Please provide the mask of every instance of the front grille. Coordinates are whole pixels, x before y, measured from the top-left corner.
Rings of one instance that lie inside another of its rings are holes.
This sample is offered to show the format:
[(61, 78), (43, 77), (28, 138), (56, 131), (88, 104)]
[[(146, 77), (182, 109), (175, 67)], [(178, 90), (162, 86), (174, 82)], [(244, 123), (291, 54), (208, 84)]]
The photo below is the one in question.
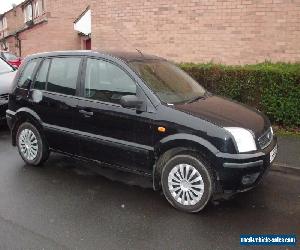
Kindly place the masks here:
[(273, 138), (273, 133), (271, 127), (260, 137), (259, 137), (258, 141), (261, 148), (262, 149), (266, 148), (271, 142)]
[(8, 94), (1, 94), (0, 97), (0, 103), (7, 103), (9, 96)]

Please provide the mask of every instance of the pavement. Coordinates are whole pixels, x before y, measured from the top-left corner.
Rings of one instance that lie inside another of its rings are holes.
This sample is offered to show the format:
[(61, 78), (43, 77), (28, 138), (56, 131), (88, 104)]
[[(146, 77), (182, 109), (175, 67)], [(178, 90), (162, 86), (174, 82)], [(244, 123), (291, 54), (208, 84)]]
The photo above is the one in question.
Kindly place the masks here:
[[(240, 194), (230, 200), (211, 203), (199, 214), (188, 214), (178, 211), (170, 206), (161, 194), (152, 190), (150, 179), (140, 177), (97, 166), (87, 162), (83, 162), (53, 153), (43, 168), (36, 168), (25, 165), (15, 148), (11, 146), (9, 132), (3, 127), (0, 131), (0, 249), (192, 249), (249, 249), (239, 245), (240, 234), (297, 234), (299, 247), (300, 232), (300, 176), (277, 171), (270, 171), (261, 184), (256, 188), (248, 192)], [(295, 151), (283, 151), (285, 155), (280, 154), (286, 139), (279, 139), (279, 155), (276, 161), (280, 163), (294, 164)], [(270, 247), (267, 249), (296, 249), (288, 247)], [(251, 249), (263, 249), (252, 247)]]
[(299, 175), (300, 177), (300, 137), (284, 136), (286, 137), (278, 137), (278, 146), (279, 144), (278, 154), (272, 167), (272, 170), (277, 171), (288, 173), (295, 175)]

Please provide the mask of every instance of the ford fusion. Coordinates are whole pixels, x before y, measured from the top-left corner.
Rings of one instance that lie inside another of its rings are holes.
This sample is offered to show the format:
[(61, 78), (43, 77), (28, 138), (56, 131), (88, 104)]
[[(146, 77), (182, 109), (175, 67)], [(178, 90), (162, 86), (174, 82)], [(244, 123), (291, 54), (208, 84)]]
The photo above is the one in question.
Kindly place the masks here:
[(10, 96), (8, 109), (6, 113), (8, 123), (11, 130), (13, 145), (17, 147), (22, 158), (28, 165), (39, 166), (49, 158), (50, 152), (58, 152), (74, 157), (95, 161), (114, 168), (135, 173), (152, 179), (154, 190), (162, 190), (169, 203), (178, 209), (188, 212), (197, 212), (203, 209), (211, 199), (248, 190), (256, 186), (269, 168), (277, 153), (277, 140), (267, 117), (256, 110), (228, 99), (208, 93), (203, 87), (175, 65), (161, 58), (140, 53), (114, 52), (109, 53), (88, 51), (68, 51), (38, 54), (27, 57), (15, 76), (13, 92)]

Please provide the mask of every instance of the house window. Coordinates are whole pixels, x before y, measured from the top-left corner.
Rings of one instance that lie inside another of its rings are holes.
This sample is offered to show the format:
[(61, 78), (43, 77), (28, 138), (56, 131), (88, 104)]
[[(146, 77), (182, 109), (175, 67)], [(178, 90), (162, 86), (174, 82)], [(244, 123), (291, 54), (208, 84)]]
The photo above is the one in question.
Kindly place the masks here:
[(2, 31), (6, 29), (7, 29), (7, 21), (6, 17), (3, 17), (0, 21), (0, 31)]
[(7, 21), (6, 17), (3, 17), (0, 21), (0, 38), (7, 36)]
[(24, 21), (25, 23), (32, 20), (33, 18), (32, 13), (33, 15), (32, 10), (32, 5), (31, 3), (27, 5), (26, 5), (23, 10), (24, 14)]
[(8, 29), (7, 28), (7, 21), (6, 17), (3, 17), (2, 20), (2, 30)]
[(44, 10), (44, 5), (43, 0), (36, 0), (33, 2), (34, 10), (34, 18), (36, 18), (42, 15)]

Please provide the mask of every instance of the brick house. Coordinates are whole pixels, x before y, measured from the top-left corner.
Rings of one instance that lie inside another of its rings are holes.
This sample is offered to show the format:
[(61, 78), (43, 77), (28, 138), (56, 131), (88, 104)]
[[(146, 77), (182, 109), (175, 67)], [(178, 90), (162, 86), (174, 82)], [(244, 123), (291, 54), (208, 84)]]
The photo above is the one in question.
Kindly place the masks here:
[(82, 48), (82, 37), (74, 29), (74, 20), (87, 8), (89, 1), (85, 0), (76, 1), (76, 0), (27, 0), (0, 16), (0, 45), (1, 49), (7, 49), (18, 55), (23, 56), (34, 53), (55, 50), (69, 50)]
[[(232, 64), (240, 64), (261, 62), (266, 60), (277, 61), (300, 61), (300, 0), (144, 0), (43, 0), (42, 14), (37, 19), (33, 18), (33, 26), (28, 28), (24, 27), (24, 11), (28, 3), (34, 4), (37, 0), (31, 0), (23, 3), (12, 10), (4, 14), (7, 24), (1, 32), (8, 34), (20, 25), (13, 24), (21, 22), (24, 31), (19, 32), (17, 37), (21, 42), (21, 50), (22, 56), (36, 52), (48, 50), (78, 49), (88, 47), (90, 42), (89, 37), (74, 31), (74, 21), (81, 17), (89, 5), (91, 12), (91, 49), (97, 49), (140, 50), (144, 52), (156, 54), (178, 62), (186, 61), (193, 62), (206, 62), (211, 61)], [(12, 49), (16, 43), (10, 36), (6, 40)]]
[(97, 49), (105, 48), (112, 49), (125, 47), (129, 49), (133, 47), (171, 59), (178, 62), (203, 62), (212, 61), (233, 64), (255, 63), (267, 60), (278, 61), (300, 61), (300, 0), (129, 0), (100, 0), (91, 0), (92, 18), (92, 48)]

